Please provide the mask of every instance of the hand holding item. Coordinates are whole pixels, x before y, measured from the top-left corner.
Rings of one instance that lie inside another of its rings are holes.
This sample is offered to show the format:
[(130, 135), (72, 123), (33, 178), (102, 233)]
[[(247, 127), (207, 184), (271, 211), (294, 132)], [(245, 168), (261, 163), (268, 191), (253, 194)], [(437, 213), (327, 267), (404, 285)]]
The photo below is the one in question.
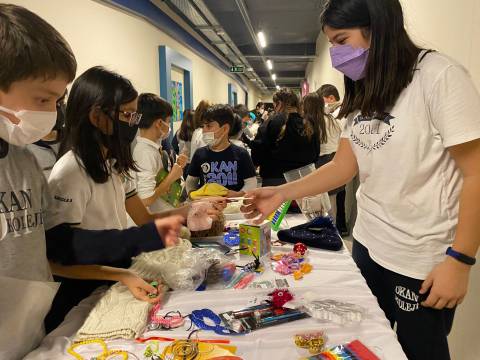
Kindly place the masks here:
[(176, 163), (177, 164), (183, 169), (183, 167), (184, 169), (189, 159), (186, 154), (181, 153), (177, 158)]
[(162, 293), (156, 288), (152, 285), (148, 283), (137, 275), (131, 271), (127, 270), (120, 278), (120, 282), (127, 287), (134, 297), (139, 300), (148, 302), (153, 304), (158, 303), (161, 299)]
[(245, 194), (244, 206), (241, 207), (241, 210), (247, 219), (255, 219), (254, 224), (260, 224), (282, 204), (285, 200), (285, 199), (281, 191), (276, 187), (263, 187), (265, 188), (260, 188), (249, 191)]
[(175, 215), (167, 217), (155, 219), (155, 225), (157, 229), (159, 235), (164, 243), (165, 247), (169, 247), (177, 245), (178, 241), (178, 235), (180, 231), (181, 226), (185, 219), (179, 215)]

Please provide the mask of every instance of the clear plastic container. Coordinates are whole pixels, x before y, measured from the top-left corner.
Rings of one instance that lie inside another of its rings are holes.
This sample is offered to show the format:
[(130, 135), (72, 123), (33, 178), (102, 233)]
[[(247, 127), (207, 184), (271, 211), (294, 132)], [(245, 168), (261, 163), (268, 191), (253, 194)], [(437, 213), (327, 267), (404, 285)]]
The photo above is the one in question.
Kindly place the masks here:
[[(323, 216), (328, 215), (328, 211), (331, 209), (331, 205), (328, 193), (324, 193), (316, 195), (305, 197), (301, 199), (295, 199), (302, 212), (309, 220), (313, 219), (319, 216)], [(292, 182), (304, 177), (315, 171), (316, 169), (314, 164), (310, 164), (303, 167), (285, 172), (284, 176), (287, 182)]]

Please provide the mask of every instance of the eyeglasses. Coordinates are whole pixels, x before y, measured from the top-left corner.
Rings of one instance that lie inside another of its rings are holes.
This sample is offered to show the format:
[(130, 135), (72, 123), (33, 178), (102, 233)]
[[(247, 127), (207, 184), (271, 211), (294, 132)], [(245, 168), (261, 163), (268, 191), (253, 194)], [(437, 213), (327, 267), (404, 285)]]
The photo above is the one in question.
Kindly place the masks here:
[(130, 127), (137, 126), (139, 123), (143, 115), (137, 112), (132, 112), (119, 110), (119, 114), (122, 114), (125, 119), (128, 120), (128, 123)]

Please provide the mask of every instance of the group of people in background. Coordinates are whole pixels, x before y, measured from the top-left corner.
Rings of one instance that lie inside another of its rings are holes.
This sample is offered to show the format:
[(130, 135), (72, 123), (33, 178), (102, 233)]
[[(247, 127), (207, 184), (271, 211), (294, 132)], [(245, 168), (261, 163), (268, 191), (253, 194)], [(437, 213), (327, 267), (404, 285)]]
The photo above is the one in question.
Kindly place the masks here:
[[(203, 185), (214, 182), (228, 188), (230, 198), (246, 195), (242, 209), (248, 219), (259, 223), (286, 201), (329, 192), (334, 213), (344, 213), (345, 184), (358, 175), (360, 183), (352, 256), (392, 326), (397, 325), (398, 338), (409, 359), (449, 359), (447, 336), (453, 323), (455, 309), (467, 294), (469, 274), (479, 246), (480, 180), (480, 97), (464, 67), (438, 52), (417, 47), (405, 30), (401, 5), (398, 0), (346, 0), (326, 2), (321, 18), (322, 30), (329, 40), (333, 67), (345, 74), (345, 94), (342, 103), (336, 88), (328, 84), (301, 99), (292, 90), (282, 89), (273, 94), (273, 109), (260, 102), (252, 112), (243, 105), (231, 106), (200, 101), (194, 111), (186, 109), (180, 129), (172, 135), (172, 105), (155, 94), (141, 93), (122, 75), (96, 65), (77, 77), (77, 61), (68, 43), (52, 26), (26, 8), (0, 3), (0, 31), (2, 43), (0, 81), (0, 358), (20, 358), (38, 345), (44, 335), (44, 319), (47, 332), (56, 328), (74, 306), (102, 285), (121, 281), (138, 300), (158, 303), (161, 293), (129, 269), (132, 257), (141, 253), (177, 245), (180, 228), (190, 208), (181, 201)], [(313, 163), (319, 168), (313, 174), (285, 185), (284, 173)], [(171, 189), (183, 181), (185, 190), (176, 206), (172, 206)], [(215, 219), (225, 206), (225, 201), (214, 202), (209, 215)], [(52, 275), (61, 283), (58, 293)], [(409, 308), (402, 304), (408, 292)], [(65, 89), (73, 81), (69, 94)]]

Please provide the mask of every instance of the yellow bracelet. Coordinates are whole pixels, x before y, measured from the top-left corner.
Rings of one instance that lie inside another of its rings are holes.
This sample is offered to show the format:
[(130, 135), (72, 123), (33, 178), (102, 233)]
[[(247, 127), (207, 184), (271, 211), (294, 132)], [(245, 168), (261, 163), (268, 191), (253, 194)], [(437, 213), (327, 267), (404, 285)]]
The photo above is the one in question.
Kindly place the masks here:
[(74, 351), (77, 347), (90, 344), (98, 344), (100, 345), (102, 349), (102, 354), (99, 356), (103, 356), (108, 353), (108, 351), (106, 343), (101, 339), (93, 339), (91, 340), (87, 340), (74, 343), (67, 349), (67, 352), (78, 360), (85, 360), (81, 355)]
[(126, 351), (120, 350), (110, 350), (105, 353), (95, 358), (98, 360), (106, 360), (112, 356), (119, 355), (123, 356), (123, 360), (128, 360), (128, 354)]

